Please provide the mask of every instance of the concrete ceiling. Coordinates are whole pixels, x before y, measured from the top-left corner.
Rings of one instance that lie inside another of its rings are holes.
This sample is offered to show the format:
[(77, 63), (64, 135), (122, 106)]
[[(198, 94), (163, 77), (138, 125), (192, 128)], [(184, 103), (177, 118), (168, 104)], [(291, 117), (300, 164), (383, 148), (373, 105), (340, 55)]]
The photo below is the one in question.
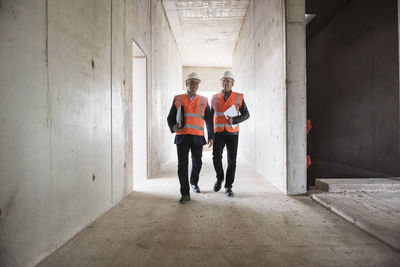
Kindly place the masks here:
[(239, 34), (250, 0), (190, 0), (163, 0), (163, 5), (173, 33), (182, 57), (182, 65), (188, 66), (232, 67), (232, 54), (236, 44)]

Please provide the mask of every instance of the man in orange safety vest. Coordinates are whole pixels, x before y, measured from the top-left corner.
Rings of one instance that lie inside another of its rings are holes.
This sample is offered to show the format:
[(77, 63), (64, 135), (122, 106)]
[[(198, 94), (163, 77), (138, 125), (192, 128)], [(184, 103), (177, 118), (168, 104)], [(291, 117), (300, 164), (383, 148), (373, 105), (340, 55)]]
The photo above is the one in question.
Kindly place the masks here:
[(222, 164), (222, 155), (225, 144), (227, 148), (227, 155), (228, 165), (226, 173), (225, 186), (225, 194), (230, 197), (234, 195), (232, 190), (232, 186), (235, 178), (236, 162), (238, 144), (239, 130), (239, 126), (238, 124), (246, 120), (250, 117), (248, 110), (244, 101), (243, 94), (231, 91), (235, 81), (233, 75), (230, 71), (226, 71), (222, 76), (221, 81), (222, 91), (212, 97), (211, 104), (211, 112), (213, 115), (215, 138), (213, 149), (213, 163), (217, 180), (214, 186), (213, 191), (218, 192), (224, 179), (224, 172)]
[(206, 123), (208, 134), (208, 143), (210, 148), (213, 144), (214, 136), (214, 132), (212, 119), (213, 119), (208, 102), (207, 98), (196, 94), (201, 81), (197, 73), (192, 72), (188, 75), (185, 82), (187, 90), (186, 93), (175, 96), (167, 119), (171, 132), (176, 134), (175, 139), (175, 143), (177, 147), (178, 161), (178, 174), (180, 185), (181, 198), (179, 201), (182, 205), (190, 200), (189, 186), (188, 179), (188, 155), (190, 150), (192, 157), (192, 168), (190, 178), (190, 183), (192, 188), (195, 193), (201, 193), (200, 189), (198, 185), (200, 171), (202, 164), (202, 153), (203, 147), (206, 143), (204, 136), (204, 123)]

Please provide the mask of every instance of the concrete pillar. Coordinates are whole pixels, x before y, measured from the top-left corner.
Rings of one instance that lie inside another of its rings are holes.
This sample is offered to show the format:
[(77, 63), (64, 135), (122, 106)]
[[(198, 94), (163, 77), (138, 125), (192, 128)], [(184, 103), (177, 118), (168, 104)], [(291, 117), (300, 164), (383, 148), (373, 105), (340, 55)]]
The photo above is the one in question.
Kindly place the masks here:
[(306, 83), (305, 79), (306, 71), (306, 36), (305, 13), (305, 0), (286, 0), (286, 64), (287, 116), (287, 194), (292, 195), (305, 193), (307, 189), (307, 179), (306, 156), (307, 151), (306, 138)]

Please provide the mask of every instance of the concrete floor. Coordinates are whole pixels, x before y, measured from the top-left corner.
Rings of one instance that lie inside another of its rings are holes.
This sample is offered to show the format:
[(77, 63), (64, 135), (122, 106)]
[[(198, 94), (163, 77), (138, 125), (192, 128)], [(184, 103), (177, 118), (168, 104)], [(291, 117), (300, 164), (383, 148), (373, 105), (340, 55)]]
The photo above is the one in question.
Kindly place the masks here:
[(312, 197), (321, 204), (369, 233), (378, 239), (386, 243), (400, 252), (400, 192), (354, 192), (332, 193), (325, 193), (314, 194)]
[(199, 184), (202, 190), (202, 194), (192, 194), (192, 201), (185, 205), (178, 204), (179, 195), (178, 180), (176, 176), (176, 163), (169, 164), (159, 177), (137, 186), (138, 190), (125, 198), (112, 209), (89, 226), (45, 260), (38, 266), (235, 266), (400, 266), (400, 254), (385, 244), (364, 232), (323, 207), (308, 197), (289, 197), (284, 195), (264, 180), (250, 168), (242, 165), (237, 168), (237, 180), (234, 185), (235, 198), (227, 198), (222, 191), (217, 193), (212, 192), (214, 177), (210, 152), (204, 152), (203, 168)]

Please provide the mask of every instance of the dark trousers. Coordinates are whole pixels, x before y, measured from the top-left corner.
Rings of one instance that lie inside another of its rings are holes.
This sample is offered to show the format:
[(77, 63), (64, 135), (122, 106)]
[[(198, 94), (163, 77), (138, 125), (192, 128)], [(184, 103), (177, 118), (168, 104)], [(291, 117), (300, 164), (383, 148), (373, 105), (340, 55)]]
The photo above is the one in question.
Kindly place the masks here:
[(190, 195), (189, 191), (190, 191), (189, 187), (188, 178), (188, 161), (189, 149), (191, 152), (192, 164), (192, 168), (190, 178), (190, 184), (197, 184), (199, 180), (199, 175), (202, 165), (202, 159), (201, 161), (202, 155), (203, 145), (198, 145), (193, 142), (192, 138), (185, 138), (181, 142), (177, 144), (178, 164), (178, 175), (180, 183), (180, 191), (182, 196)]
[(222, 156), (223, 150), (226, 144), (227, 150), (227, 155), (228, 165), (226, 173), (225, 188), (231, 188), (234, 181), (235, 176), (236, 164), (237, 153), (238, 143), (238, 135), (234, 135), (218, 133), (215, 133), (215, 139), (213, 147), (213, 163), (216, 174), (217, 180), (221, 182), (224, 180), (224, 172), (222, 162)]

